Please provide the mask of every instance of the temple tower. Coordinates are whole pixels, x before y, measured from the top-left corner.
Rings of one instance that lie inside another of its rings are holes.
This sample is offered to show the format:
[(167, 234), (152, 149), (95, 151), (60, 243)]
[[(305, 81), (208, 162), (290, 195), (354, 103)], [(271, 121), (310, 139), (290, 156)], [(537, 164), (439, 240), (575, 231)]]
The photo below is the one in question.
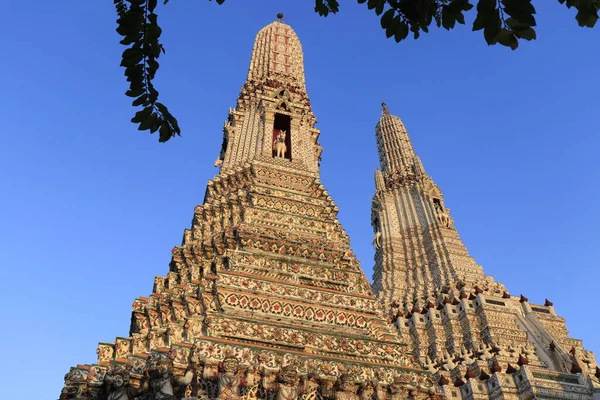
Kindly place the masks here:
[(169, 274), (155, 278), (151, 295), (134, 300), (129, 336), (98, 344), (98, 364), (76, 366), (67, 374), (61, 400), (74, 399), (225, 399), (316, 399), (359, 400), (359, 385), (362, 398), (371, 399), (375, 391), (380, 399), (393, 395), (405, 398), (435, 398), (441, 396), (440, 388), (410, 355), (389, 323), (349, 245), (349, 239), (337, 218), (337, 207), (319, 180), (319, 133), (306, 91), (301, 44), (290, 26), (278, 20), (264, 27), (256, 37), (249, 72), (234, 109), (230, 110), (223, 129), (223, 146), (215, 164), (221, 169), (208, 184), (203, 203), (195, 208), (190, 229), (185, 230), (181, 245), (173, 248)]
[(401, 340), (411, 348), (413, 355), (423, 361), (431, 372), (450, 375), (462, 398), (525, 398), (538, 397), (571, 398), (576, 391), (581, 398), (591, 398), (594, 387), (598, 391), (600, 374), (593, 353), (584, 349), (581, 341), (568, 336), (564, 320), (556, 314), (552, 303), (548, 299), (544, 305), (530, 304), (525, 296), (512, 296), (503, 285), (483, 273), (482, 267), (476, 264), (459, 237), (441, 191), (426, 172), (410, 141), (406, 128), (400, 118), (391, 115), (384, 102), (382, 115), (375, 129), (381, 169), (375, 170), (375, 194), (373, 198), (371, 219), (374, 230), (375, 259), (373, 288), (385, 304)]
[[(305, 84), (302, 47), (298, 38), (289, 25), (276, 21), (260, 30), (256, 38), (247, 78), (239, 96), (236, 109), (231, 111), (224, 126), (224, 137), (222, 151), (215, 164), (225, 173), (249, 161), (256, 160), (269, 163), (277, 162), (277, 165), (298, 170), (317, 176), (322, 148), (317, 141), (320, 131), (315, 127), (316, 119), (312, 111)], [(277, 156), (278, 145), (282, 152)]]

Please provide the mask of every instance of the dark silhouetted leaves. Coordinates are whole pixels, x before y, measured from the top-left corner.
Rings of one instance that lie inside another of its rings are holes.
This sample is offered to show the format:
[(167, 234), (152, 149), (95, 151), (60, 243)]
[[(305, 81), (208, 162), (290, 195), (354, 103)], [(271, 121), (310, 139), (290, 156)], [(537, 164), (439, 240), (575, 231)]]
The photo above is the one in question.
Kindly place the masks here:
[(600, 0), (558, 0), (560, 4), (565, 4), (569, 8), (573, 7), (578, 10), (575, 18), (581, 27), (594, 27), (598, 19), (598, 12), (600, 9)]
[(315, 6), (314, 10), (321, 16), (326, 16), (330, 13), (334, 14), (339, 11), (339, 4), (337, 0), (315, 0)]
[[(536, 12), (531, 0), (356, 0), (360, 4), (367, 3), (367, 8), (374, 11), (380, 17), (380, 23), (388, 38), (393, 37), (396, 42), (404, 41), (411, 32), (416, 40), (422, 32), (428, 32), (432, 23), (447, 30), (455, 29), (456, 23), (465, 24), (465, 12), (472, 10), (476, 1), (476, 16), (472, 27), (473, 31), (483, 30), (483, 37), (489, 45), (500, 44), (515, 50), (519, 44), (519, 39), (530, 40), (536, 39), (536, 21), (534, 16)], [(121, 61), (129, 86), (126, 95), (135, 98), (131, 104), (135, 107), (142, 107), (130, 121), (137, 124), (139, 130), (148, 130), (152, 133), (159, 131), (159, 141), (164, 142), (181, 133), (178, 122), (165, 106), (158, 102), (159, 93), (154, 87), (152, 82), (159, 68), (158, 57), (166, 51), (159, 41), (162, 31), (158, 24), (158, 15), (154, 12), (159, 0), (113, 0), (118, 17), (116, 30), (122, 37), (120, 43), (128, 48), (123, 51)], [(600, 8), (600, 0), (558, 0), (560, 4), (577, 9), (576, 20), (581, 27), (594, 27), (597, 21)], [(314, 10), (322, 17), (339, 12), (339, 0), (316, 0)], [(223, 4), (225, 0), (214, 0), (218, 4)], [(167, 4), (169, 0), (163, 0), (163, 4)]]
[(176, 135), (180, 135), (180, 130), (176, 120), (164, 106), (157, 102), (159, 93), (154, 87), (152, 82), (159, 67), (157, 59), (165, 50), (159, 41), (162, 31), (158, 25), (157, 16), (154, 12), (157, 5), (157, 0), (114, 0), (118, 16), (117, 23), (117, 31), (123, 38), (120, 43), (129, 47), (122, 52), (121, 66), (125, 68), (125, 74), (129, 83), (129, 88), (125, 94), (136, 99), (131, 103), (135, 107), (143, 107), (130, 121), (137, 124), (139, 130), (149, 130), (152, 134), (164, 126), (159, 135), (159, 141), (164, 142)]

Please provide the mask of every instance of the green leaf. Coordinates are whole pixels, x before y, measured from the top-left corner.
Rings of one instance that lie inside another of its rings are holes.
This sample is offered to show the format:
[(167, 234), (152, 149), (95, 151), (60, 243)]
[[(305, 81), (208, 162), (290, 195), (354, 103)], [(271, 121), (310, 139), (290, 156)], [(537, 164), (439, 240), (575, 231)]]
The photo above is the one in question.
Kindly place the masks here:
[(144, 103), (146, 103), (148, 98), (147, 94), (144, 94), (142, 95), (132, 102), (132, 106), (137, 106), (144, 105)]
[(375, 11), (377, 15), (381, 15), (384, 9), (385, 4), (385, 0), (377, 0), (377, 5), (376, 3)]
[(520, 31), (514, 31), (514, 34), (519, 38), (527, 40), (531, 40), (536, 39), (536, 33), (534, 29), (532, 28), (528, 28), (528, 29)]
[(381, 20), (381, 24), (382, 28), (387, 29), (392, 23), (394, 19), (395, 11), (394, 9), (389, 9), (382, 15)]
[(143, 53), (141, 49), (137, 48), (128, 48), (124, 50), (122, 54), (122, 58), (126, 59), (127, 58), (139, 58), (143, 57)]
[(151, 115), (152, 111), (152, 107), (148, 106), (142, 110), (138, 111), (135, 115), (131, 120), (132, 123), (139, 123), (145, 120)]
[(126, 96), (131, 97), (138, 97), (144, 93), (144, 88), (138, 88), (140, 89), (131, 90), (131, 89), (126, 92), (125, 93)]
[(508, 30), (504, 28), (502, 28), (496, 37), (495, 40), (502, 45), (509, 47), (513, 50), (515, 50), (518, 46), (518, 42), (517, 38), (513, 35), (513, 33)]
[(487, 43), (491, 45), (495, 43), (495, 39), (501, 30), (501, 22), (499, 10), (495, 9), (491, 14), (486, 17), (484, 29), (484, 37)]
[(449, 8), (444, 6), (443, 8), (442, 6), (442, 25), (445, 29), (449, 30), (455, 27), (455, 18), (453, 14)]
[(399, 42), (403, 40), (408, 36), (409, 30), (408, 26), (405, 22), (401, 21), (397, 28), (394, 34), (394, 38), (396, 42)]
[(174, 136), (173, 132), (169, 129), (168, 123), (163, 121), (163, 122), (160, 127), (159, 134), (159, 141), (161, 142), (165, 142), (168, 140), (173, 136)]
[[(158, 116), (152, 120), (150, 127), (150, 133), (153, 133), (157, 131), (161, 125), (161, 123), (162, 119), (159, 119)], [(152, 114), (155, 115), (157, 114)]]
[[(158, 124), (158, 115), (155, 113), (150, 114), (146, 119), (142, 120), (138, 128), (138, 130), (147, 130), (151, 129), (156, 125)], [(154, 130), (158, 129), (158, 127)]]
[(146, 36), (150, 39), (155, 39), (159, 38), (162, 32), (162, 29), (157, 25), (156, 25), (151, 24), (146, 27)]

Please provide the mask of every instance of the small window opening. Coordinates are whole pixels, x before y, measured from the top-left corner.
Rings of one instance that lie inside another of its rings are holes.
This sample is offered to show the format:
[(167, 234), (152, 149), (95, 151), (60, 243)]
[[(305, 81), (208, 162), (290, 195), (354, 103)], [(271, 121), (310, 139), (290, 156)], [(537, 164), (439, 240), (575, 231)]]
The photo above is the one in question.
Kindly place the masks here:
[(277, 113), (275, 114), (273, 130), (273, 143), (272, 156), (275, 157), (285, 158), (291, 160), (291, 120), (290, 116)]

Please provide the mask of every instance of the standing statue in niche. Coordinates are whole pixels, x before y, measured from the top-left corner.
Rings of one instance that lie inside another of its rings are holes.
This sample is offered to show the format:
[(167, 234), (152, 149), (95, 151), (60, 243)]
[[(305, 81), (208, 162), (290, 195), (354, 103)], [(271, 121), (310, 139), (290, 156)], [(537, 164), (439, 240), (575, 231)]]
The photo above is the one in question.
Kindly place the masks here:
[(381, 249), (381, 238), (382, 236), (380, 224), (378, 219), (373, 220), (374, 231), (375, 229), (375, 234), (372, 242), (377, 250)]
[(273, 143), (273, 145), (276, 155), (276, 157), (280, 158), (284, 158), (287, 150), (287, 147), (285, 143), (286, 135), (286, 131), (284, 130), (280, 130), (277, 134)]
[(376, 249), (381, 249), (381, 238), (382, 234), (381, 231), (377, 230), (376, 232), (372, 243), (375, 245)]
[(448, 214), (447, 210), (444, 210), (439, 201), (440, 200), (434, 199), (434, 203), (436, 214), (436, 216), (438, 220), (443, 227), (450, 228), (452, 227), (452, 221), (449, 215)]

